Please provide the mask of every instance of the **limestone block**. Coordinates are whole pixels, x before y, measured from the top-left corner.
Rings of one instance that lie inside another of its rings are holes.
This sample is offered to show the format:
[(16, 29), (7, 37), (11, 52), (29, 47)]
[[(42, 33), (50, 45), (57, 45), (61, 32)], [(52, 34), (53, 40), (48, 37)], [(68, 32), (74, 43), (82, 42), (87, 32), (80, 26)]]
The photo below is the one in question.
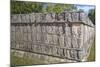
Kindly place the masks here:
[(71, 13), (67, 13), (66, 11), (65, 16), (65, 21), (72, 22)]
[(85, 22), (86, 18), (85, 13), (82, 13), (81, 11), (79, 18), (80, 16), (79, 20)]
[(35, 17), (35, 13), (33, 13), (29, 15), (30, 21), (31, 23), (35, 23), (36, 19)]
[(64, 22), (65, 18), (65, 14), (63, 13), (59, 13), (57, 16), (57, 21), (60, 22)]
[(72, 21), (74, 22), (78, 22), (79, 20), (79, 13), (72, 12)]
[(17, 15), (11, 15), (11, 23), (21, 23), (21, 15), (19, 14), (15, 14)]
[(36, 13), (35, 15), (36, 23), (41, 23), (42, 19), (42, 13)]

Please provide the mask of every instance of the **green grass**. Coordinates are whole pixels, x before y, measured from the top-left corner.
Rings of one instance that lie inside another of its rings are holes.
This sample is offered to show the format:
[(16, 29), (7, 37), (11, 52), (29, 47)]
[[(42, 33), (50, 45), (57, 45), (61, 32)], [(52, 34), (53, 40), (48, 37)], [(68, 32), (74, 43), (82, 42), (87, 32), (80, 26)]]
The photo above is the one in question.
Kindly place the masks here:
[(91, 48), (89, 56), (87, 61), (95, 61), (95, 42), (94, 42)]
[[(40, 59), (34, 58), (30, 59), (28, 58), (23, 57), (23, 58), (12, 55), (11, 56), (11, 66), (13, 67), (22, 65), (26, 66), (24, 65), (33, 65), (40, 64), (44, 64), (44, 62), (39, 60)], [(33, 59), (35, 60), (32, 60)]]

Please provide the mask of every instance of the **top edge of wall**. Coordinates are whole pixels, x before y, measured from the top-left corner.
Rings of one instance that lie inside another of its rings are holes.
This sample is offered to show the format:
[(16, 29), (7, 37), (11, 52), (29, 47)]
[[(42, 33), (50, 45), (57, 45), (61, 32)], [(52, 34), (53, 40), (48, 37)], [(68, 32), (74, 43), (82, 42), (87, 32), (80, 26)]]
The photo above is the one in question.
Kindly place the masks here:
[(56, 3), (69, 4), (74, 4), (87, 5), (96, 5), (96, 0), (14, 0), (17, 1), (26, 1), (39, 2), (43, 2), (52, 3)]
[[(51, 14), (50, 13), (44, 14), (43, 13), (33, 13), (33, 14), (13, 14), (13, 15), (11, 15), (11, 23), (35, 23), (36, 22), (36, 23), (44, 23), (45, 22), (45, 23), (57, 22), (58, 23), (58, 22), (62, 22), (63, 23), (63, 22), (71, 22), (72, 23), (74, 22), (76, 23), (76, 22), (82, 23), (86, 25), (88, 25), (94, 27), (93, 23), (91, 21), (88, 17), (84, 12), (79, 12), (78, 14), (77, 12), (70, 13), (71, 12), (59, 13), (59, 14), (51, 13)], [(66, 16), (66, 18), (65, 19), (61, 19)], [(46, 19), (42, 19), (42, 17), (45, 17)], [(48, 19), (48, 17), (50, 18)], [(58, 19), (57, 19), (58, 16)], [(48, 15), (48, 14), (50, 14)], [(51, 15), (53, 15), (51, 16)], [(37, 17), (39, 17), (37, 18)], [(64, 14), (64, 15), (63, 15)], [(58, 19), (59, 19), (59, 20)]]

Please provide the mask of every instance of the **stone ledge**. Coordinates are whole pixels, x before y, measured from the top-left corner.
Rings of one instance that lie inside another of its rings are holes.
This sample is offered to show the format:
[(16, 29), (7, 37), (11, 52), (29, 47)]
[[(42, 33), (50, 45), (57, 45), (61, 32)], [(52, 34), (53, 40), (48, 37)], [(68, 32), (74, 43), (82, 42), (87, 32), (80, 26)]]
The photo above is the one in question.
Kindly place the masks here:
[(61, 23), (66, 22), (72, 22), (70, 23), (76, 22), (83, 23), (91, 26), (94, 27), (93, 23), (91, 21), (88, 17), (89, 16), (85, 16), (87, 15), (83, 12), (63, 12), (58, 14), (54, 13), (39, 13), (25, 14), (15, 14), (11, 15), (11, 23), (56, 23), (63, 22)]
[[(76, 61), (65, 59), (63, 59), (55, 57), (43, 55), (34, 53), (27, 52), (23, 51), (15, 50), (11, 50), (11, 54), (14, 54), (14, 56), (21, 57), (21, 58), (25, 57), (29, 59), (35, 58), (39, 59), (39, 60), (44, 62), (46, 64), (59, 63), (63, 63), (76, 62)], [(34, 59), (33, 60), (34, 62)]]

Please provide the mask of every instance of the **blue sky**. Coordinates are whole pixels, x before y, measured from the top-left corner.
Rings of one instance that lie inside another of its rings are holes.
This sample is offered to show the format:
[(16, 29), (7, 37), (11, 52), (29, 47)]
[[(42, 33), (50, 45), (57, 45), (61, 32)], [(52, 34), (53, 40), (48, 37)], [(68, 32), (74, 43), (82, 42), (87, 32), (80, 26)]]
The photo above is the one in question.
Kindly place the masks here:
[(95, 9), (95, 6), (93, 5), (76, 5), (76, 6), (78, 10), (80, 9), (84, 10), (88, 15), (89, 10), (91, 9)]

